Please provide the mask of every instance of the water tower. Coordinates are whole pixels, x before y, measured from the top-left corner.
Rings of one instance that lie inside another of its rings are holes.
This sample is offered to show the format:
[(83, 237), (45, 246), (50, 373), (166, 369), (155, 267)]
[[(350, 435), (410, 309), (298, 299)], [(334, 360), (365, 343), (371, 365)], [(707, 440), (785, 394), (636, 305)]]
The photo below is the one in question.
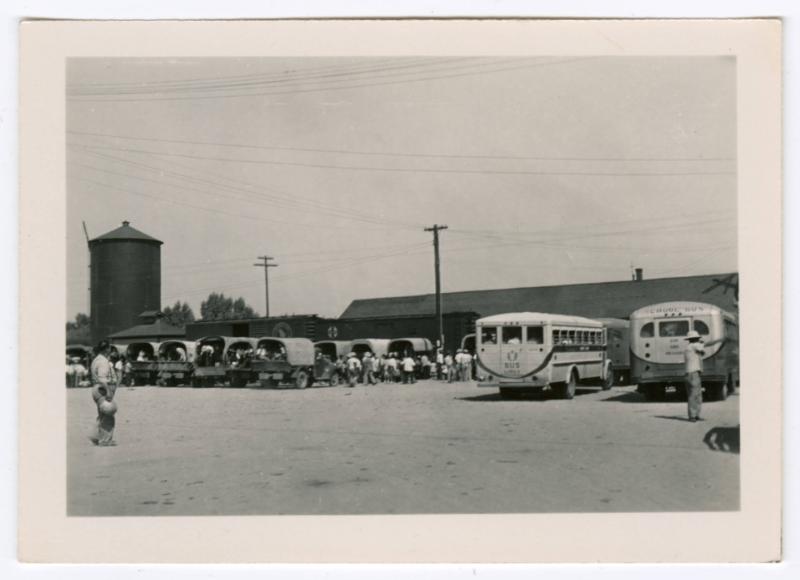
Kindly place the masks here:
[(121, 227), (89, 241), (91, 305), (90, 309), (92, 341), (96, 342), (116, 332), (140, 324), (138, 317), (144, 311), (161, 310), (161, 284), (160, 251), (162, 242), (131, 227), (128, 221), (123, 221)]

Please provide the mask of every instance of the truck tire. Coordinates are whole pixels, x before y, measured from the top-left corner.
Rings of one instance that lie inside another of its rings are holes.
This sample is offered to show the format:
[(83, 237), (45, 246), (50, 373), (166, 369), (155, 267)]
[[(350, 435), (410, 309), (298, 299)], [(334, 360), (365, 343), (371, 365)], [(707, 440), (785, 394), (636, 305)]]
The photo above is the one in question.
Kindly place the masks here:
[(304, 370), (299, 370), (295, 376), (295, 387), (298, 389), (304, 389), (308, 386), (309, 378), (308, 373)]

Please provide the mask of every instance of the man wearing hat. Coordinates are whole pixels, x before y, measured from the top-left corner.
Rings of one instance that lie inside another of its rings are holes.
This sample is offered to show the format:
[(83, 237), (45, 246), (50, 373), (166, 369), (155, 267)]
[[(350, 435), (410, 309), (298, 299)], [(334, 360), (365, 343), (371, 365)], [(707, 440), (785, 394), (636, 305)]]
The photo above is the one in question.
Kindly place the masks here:
[(90, 440), (97, 446), (110, 446), (115, 445), (113, 439), (115, 420), (113, 413), (104, 412), (103, 402), (112, 402), (116, 386), (114, 379), (114, 372), (109, 359), (110, 344), (105, 340), (101, 340), (95, 349), (96, 355), (91, 364), (90, 368), (92, 384), (91, 394), (97, 408), (98, 413)]
[(353, 351), (348, 354), (347, 366), (348, 372), (348, 381), (351, 388), (356, 386), (362, 367), (361, 362)]
[(699, 333), (694, 330), (690, 330), (685, 338), (687, 343), (684, 349), (684, 357), (686, 377), (688, 408), (688, 417), (690, 422), (695, 422), (701, 420), (702, 390), (702, 383), (701, 376), (703, 368), (703, 357), (705, 354), (705, 346), (711, 346), (722, 341), (722, 339), (714, 340), (704, 344)]

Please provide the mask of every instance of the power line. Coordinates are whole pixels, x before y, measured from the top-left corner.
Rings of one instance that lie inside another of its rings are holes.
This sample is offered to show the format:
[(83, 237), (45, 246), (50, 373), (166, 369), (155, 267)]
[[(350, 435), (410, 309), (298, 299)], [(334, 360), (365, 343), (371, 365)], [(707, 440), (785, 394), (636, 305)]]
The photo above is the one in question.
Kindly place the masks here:
[[(220, 197), (257, 204), (282, 207), (294, 211), (314, 211), (333, 217), (377, 225), (387, 225), (412, 229), (411, 225), (406, 225), (401, 222), (382, 220), (357, 212), (326, 206), (315, 201), (297, 196), (266, 194), (261, 191), (261, 186), (249, 184), (253, 187), (259, 187), (259, 191), (255, 191), (164, 169), (160, 167), (91, 151), (85, 151), (87, 154), (121, 163), (143, 168), (156, 173), (160, 176), (174, 176), (178, 179), (224, 189), (238, 193), (238, 196), (222, 195), (218, 191), (212, 192), (190, 187), (148, 178), (77, 163), (70, 163), (70, 165), (87, 168), (96, 171), (185, 190)], [(335, 226), (326, 226), (335, 229), (346, 229)], [(252, 194), (258, 194), (259, 198), (254, 198)]]
[[(215, 92), (229, 90), (256, 88), (271, 85), (281, 88), (307, 84), (310, 80), (317, 84), (349, 82), (351, 80), (360, 81), (359, 75), (367, 75), (371, 78), (381, 78), (413, 75), (421, 73), (446, 71), (462, 69), (465, 65), (453, 67), (445, 66), (451, 63), (470, 59), (461, 57), (433, 61), (402, 64), (395, 64), (391, 66), (377, 66), (373, 64), (348, 71), (329, 71), (313, 74), (271, 79), (256, 79), (237, 81), (227, 81), (221, 80), (204, 83), (187, 84), (182, 86), (163, 86), (154, 90), (147, 87), (133, 87), (126, 89), (105, 92), (99, 91), (69, 92), (69, 96), (115, 96), (175, 93), (192, 91)], [(391, 72), (415, 67), (440, 67), (440, 70), (426, 70), (406, 72)], [(477, 63), (465, 66), (484, 66), (495, 63)], [(375, 74), (389, 71), (390, 74)], [(352, 77), (343, 79), (340, 77)]]
[(98, 186), (119, 191), (127, 194), (151, 199), (168, 204), (187, 207), (217, 215), (224, 215), (261, 222), (271, 223), (285, 226), (287, 225), (317, 229), (341, 229), (352, 230), (352, 227), (336, 226), (328, 224), (308, 224), (283, 220), (272, 220), (260, 216), (230, 212), (223, 209), (211, 208), (186, 202), (173, 200), (160, 196), (152, 195), (89, 179), (75, 176), (69, 176), (70, 179), (81, 181)]
[(187, 100), (201, 100), (225, 98), (253, 97), (344, 90), (419, 82), (440, 80), (485, 74), (511, 71), (542, 66), (549, 66), (587, 60), (593, 57), (581, 57), (543, 63), (536, 63), (511, 67), (446, 75), (424, 77), (413, 79), (408, 79), (340, 86), (324, 87), (283, 91), (239, 94), (197, 95), (166, 97), (138, 98), (89, 98), (69, 97), (67, 99), (82, 102), (141, 102)]
[(305, 68), (301, 70), (293, 69), (286, 69), (281, 72), (267, 73), (254, 73), (243, 75), (200, 77), (154, 81), (122, 81), (102, 83), (93, 82), (89, 83), (73, 83), (67, 84), (67, 89), (95, 88), (156, 87), (179, 85), (190, 86), (194, 84), (201, 86), (206, 83), (235, 82), (235, 81), (260, 79), (265, 80), (293, 78), (297, 75), (319, 72), (345, 71), (350, 69), (359, 70), (365, 67), (374, 67), (379, 65), (395, 63), (400, 60), (423, 63), (431, 60), (430, 56), (420, 58), (364, 59), (370, 61), (368, 65), (363, 62), (333, 67), (329, 65)]
[(707, 162), (733, 161), (735, 157), (602, 157), (580, 156), (526, 156), (504, 155), (436, 153), (402, 152), (386, 152), (340, 149), (243, 144), (148, 137), (141, 137), (83, 131), (67, 130), (67, 134), (115, 139), (189, 145), (209, 146), (227, 148), (251, 149), (273, 151), (351, 155), (357, 155), (381, 157), (432, 158), (455, 159), (474, 159), (528, 161), (585, 161), (608, 162)]
[(100, 147), (80, 145), (88, 149), (107, 149), (129, 153), (141, 153), (155, 156), (176, 157), (197, 160), (294, 167), (358, 171), (395, 172), (421, 174), (429, 173), (440, 174), (504, 175), (570, 176), (611, 177), (672, 177), (695, 176), (725, 176), (736, 175), (736, 171), (678, 171), (664, 172), (618, 171), (608, 172), (586, 171), (542, 171), (474, 169), (410, 168), (349, 165), (336, 165), (332, 164), (282, 161), (257, 159), (246, 159), (227, 157), (220, 157), (171, 152), (156, 152), (142, 149), (108, 146)]
[[(157, 173), (160, 177), (167, 176), (173, 176), (179, 180), (222, 188), (244, 194), (249, 200), (254, 194), (258, 195), (256, 203), (262, 203), (266, 200), (282, 204), (281, 207), (296, 207), (306, 211), (310, 208), (334, 216), (378, 225), (387, 224), (413, 230), (417, 228), (416, 224), (407, 223), (379, 218), (351, 209), (343, 210), (336, 206), (329, 206), (313, 199), (280, 191), (269, 187), (207, 171), (205, 173), (223, 180), (224, 182), (215, 181), (201, 178), (194, 174), (190, 175), (161, 167), (112, 155), (96, 152), (97, 147), (78, 146), (70, 143), (67, 147), (80, 147), (85, 154), (144, 169)], [(180, 167), (195, 172), (197, 168), (172, 161), (170, 165)], [(122, 174), (135, 179), (151, 181), (141, 177)], [(225, 182), (240, 183), (246, 187), (239, 187)], [(154, 183), (170, 185), (176, 187), (181, 187), (159, 181)], [(99, 171), (109, 172), (109, 170), (93, 168)], [(215, 190), (214, 195), (219, 195)]]

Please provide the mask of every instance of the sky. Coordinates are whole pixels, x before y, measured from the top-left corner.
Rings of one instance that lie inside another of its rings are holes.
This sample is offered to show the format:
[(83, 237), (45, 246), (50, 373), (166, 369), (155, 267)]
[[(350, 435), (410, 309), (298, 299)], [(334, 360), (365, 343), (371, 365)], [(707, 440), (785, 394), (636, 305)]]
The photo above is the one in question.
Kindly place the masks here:
[(625, 280), (640, 266), (646, 279), (736, 271), (736, 61), (729, 57), (537, 57), (525, 58), (435, 57), (365, 58), (68, 59), (67, 70), (67, 315), (88, 311), (88, 252), (81, 222), (95, 238), (129, 220), (132, 226), (162, 241), (162, 306), (186, 300), (198, 316), (200, 303), (211, 291), (242, 298), (264, 314), (264, 270), (254, 267), (258, 256), (271, 255), (279, 266), (270, 270), (270, 314), (314, 314), (337, 317), (353, 299), (426, 293), (434, 291), (433, 236), (423, 228), (441, 223), (442, 290), (451, 291)]

